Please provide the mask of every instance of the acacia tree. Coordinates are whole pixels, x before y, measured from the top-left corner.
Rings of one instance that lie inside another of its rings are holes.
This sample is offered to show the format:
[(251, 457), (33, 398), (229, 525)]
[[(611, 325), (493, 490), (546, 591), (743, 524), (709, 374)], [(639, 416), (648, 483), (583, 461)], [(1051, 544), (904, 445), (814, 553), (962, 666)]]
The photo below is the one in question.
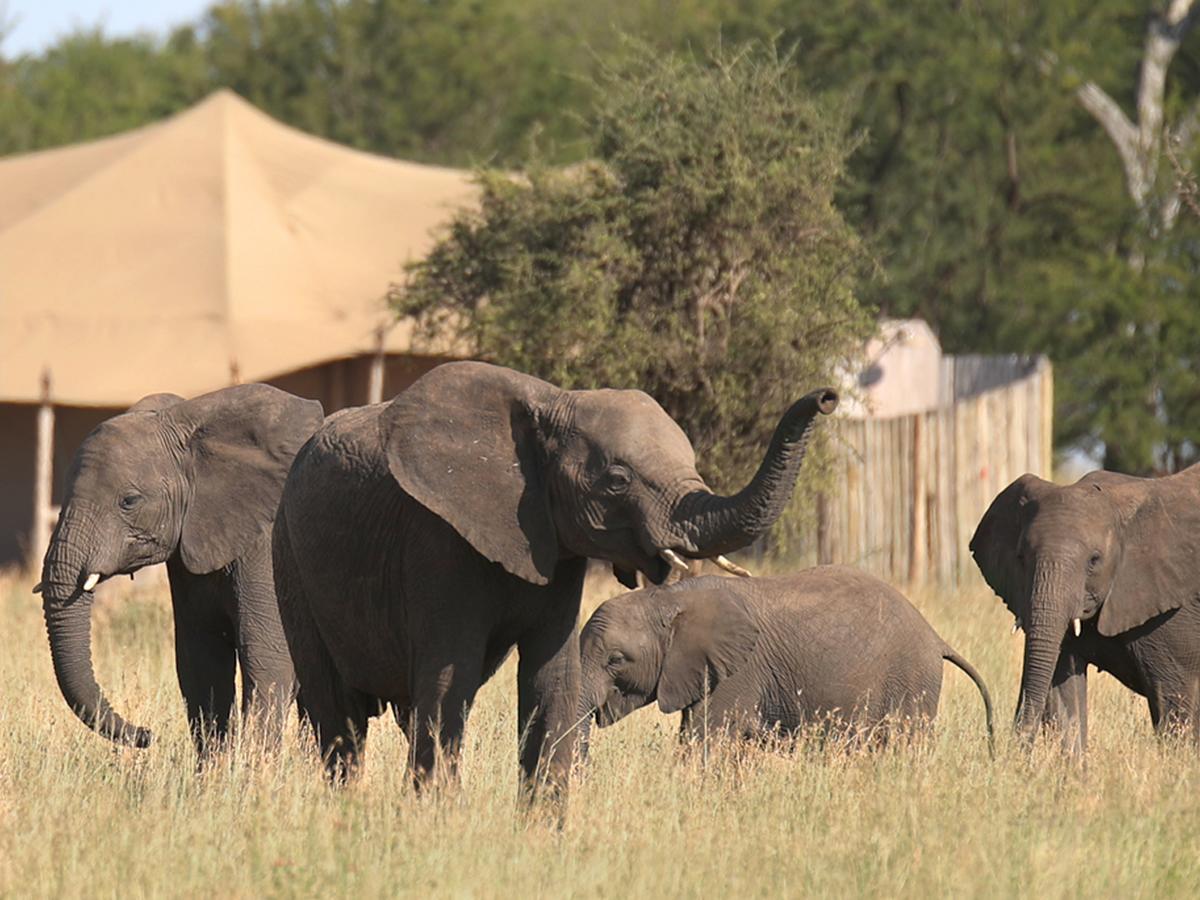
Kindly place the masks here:
[(397, 313), (416, 316), (424, 339), (437, 340), (451, 327), (478, 357), (529, 372), (570, 388), (634, 387), (646, 390), (680, 423), (695, 444), (704, 474), (718, 485), (744, 477), (760, 455), (780, 412), (796, 397), (825, 382), (868, 334), (870, 318), (854, 297), (854, 282), (868, 264), (858, 239), (833, 202), (852, 143), (840, 107), (803, 89), (789, 60), (763, 48), (719, 53), (703, 61), (631, 47), (623, 63), (600, 76), (596, 104), (584, 121), (592, 150), (588, 161), (564, 170), (536, 164), (521, 173), (480, 171), (480, 204), (458, 214), (429, 255), (411, 267), (408, 282), (392, 291)]

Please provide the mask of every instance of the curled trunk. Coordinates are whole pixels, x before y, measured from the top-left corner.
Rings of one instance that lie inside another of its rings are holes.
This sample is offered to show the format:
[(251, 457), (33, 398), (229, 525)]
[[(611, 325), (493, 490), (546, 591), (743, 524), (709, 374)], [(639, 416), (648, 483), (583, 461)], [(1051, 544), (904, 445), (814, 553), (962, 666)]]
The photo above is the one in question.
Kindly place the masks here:
[(838, 394), (826, 387), (806, 395), (785, 412), (774, 433), (763, 461), (749, 484), (735, 495), (727, 496), (699, 492), (686, 496), (680, 503), (673, 521), (679, 532), (686, 536), (691, 545), (685, 551), (703, 557), (715, 556), (747, 546), (769, 529), (782, 513), (792, 494), (817, 416), (830, 414), (837, 408)]
[(55, 675), (62, 695), (72, 710), (85, 724), (114, 742), (140, 747), (148, 747), (153, 737), (149, 730), (129, 723), (111, 708), (95, 680), (91, 649), (91, 614), (95, 594), (82, 590), (82, 582), (87, 576), (81, 555), (73, 552), (71, 545), (60, 536), (63, 530), (61, 522), (46, 556), (42, 581), (43, 607)]

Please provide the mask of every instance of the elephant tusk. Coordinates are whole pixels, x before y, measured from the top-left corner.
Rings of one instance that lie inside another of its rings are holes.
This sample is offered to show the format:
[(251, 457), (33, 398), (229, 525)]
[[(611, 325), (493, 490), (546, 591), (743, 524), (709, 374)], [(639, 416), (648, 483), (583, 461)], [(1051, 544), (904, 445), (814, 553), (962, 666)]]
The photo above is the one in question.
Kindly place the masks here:
[(687, 563), (679, 554), (672, 550), (668, 549), (663, 549), (660, 553), (661, 558), (665, 560), (671, 567), (682, 573), (690, 575), (691, 571)]
[(1012, 627), (1011, 633), (1015, 635), (1023, 626), (1022, 620), (1018, 617), (1015, 617)]
[(752, 573), (748, 570), (734, 563), (721, 554), (710, 559), (719, 567), (734, 575), (741, 577), (752, 577)]
[(32, 593), (36, 595), (42, 593), (43, 587), (43, 582), (39, 582), (32, 587)]
[(1073, 619), (1073, 624), (1074, 636), (1079, 637), (1081, 633), (1081, 619), (1077, 617)]
[(83, 590), (86, 592), (90, 592), (94, 590), (101, 577), (99, 573), (90, 573), (83, 585)]

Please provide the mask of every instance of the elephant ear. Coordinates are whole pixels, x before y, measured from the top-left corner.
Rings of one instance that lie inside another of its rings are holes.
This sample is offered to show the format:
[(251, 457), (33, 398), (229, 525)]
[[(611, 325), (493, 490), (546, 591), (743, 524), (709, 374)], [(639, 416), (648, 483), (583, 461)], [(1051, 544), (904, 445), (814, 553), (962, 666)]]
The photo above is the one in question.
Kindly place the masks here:
[(283, 485), (296, 452), (320, 425), (324, 416), (320, 402), (300, 398), (265, 384), (246, 384), (220, 390), (174, 405), (160, 414), (166, 427), (183, 433), (191, 495), (185, 509), (180, 545), (181, 558), (187, 570), (200, 575), (224, 567), (241, 554), (272, 523)]
[[(1113, 636), (1137, 627), (1157, 615), (1175, 609), (1200, 596), (1200, 472), (1190, 470), (1137, 487), (1111, 489), (1111, 495), (1128, 511), (1123, 517), (1123, 552), (1109, 594), (1100, 607), (1096, 626), (1102, 635)], [(1130, 495), (1123, 504), (1121, 494)]]
[(165, 392), (147, 395), (129, 408), (128, 412), (159, 412), (172, 407), (184, 401), (182, 397), (174, 394)]
[(657, 691), (659, 708), (665, 713), (673, 713), (701, 700), (707, 688), (710, 692), (723, 679), (731, 675), (755, 649), (758, 636), (758, 628), (745, 601), (729, 591), (705, 590), (681, 592), (681, 607), (673, 622)]
[(537, 427), (538, 412), (562, 392), (549, 384), (505, 368), (475, 362), (445, 363), (423, 376), (388, 405), (380, 420), (390, 470), (403, 490), (450, 525), (483, 556), (530, 583), (545, 585), (552, 579), (559, 556), (559, 545), (543, 474), (543, 450)]
[(1053, 484), (1026, 472), (996, 496), (980, 521), (969, 545), (974, 559), (986, 582), (1003, 601), (1013, 615), (1028, 621), (1025, 572), (1018, 558), (1022, 509), (1028, 503), (1035, 502), (1055, 488)]

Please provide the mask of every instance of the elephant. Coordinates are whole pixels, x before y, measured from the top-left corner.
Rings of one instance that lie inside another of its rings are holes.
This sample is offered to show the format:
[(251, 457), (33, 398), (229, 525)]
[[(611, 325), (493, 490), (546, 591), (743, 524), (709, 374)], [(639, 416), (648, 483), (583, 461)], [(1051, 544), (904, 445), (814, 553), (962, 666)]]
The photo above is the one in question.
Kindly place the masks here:
[(466, 716), (477, 691), (516, 646), (521, 784), (531, 798), (543, 788), (561, 796), (578, 743), (579, 658), (577, 620), (588, 558), (608, 561), (623, 584), (635, 586), (637, 572), (658, 583), (688, 558), (710, 558), (736, 569), (723, 555), (749, 544), (779, 517), (793, 489), (815, 421), (836, 408), (837, 394), (826, 388), (806, 395), (783, 414), (757, 473), (740, 493), (728, 497), (711, 492), (697, 471), (693, 447), (675, 421), (647, 394), (634, 390), (563, 390), (537, 378), (489, 363), (462, 361), (438, 365), (390, 402), (336, 413), (300, 450), (284, 487), (274, 531), (275, 576), (282, 620), (300, 683), (299, 704), (311, 723), (330, 778), (340, 783), (359, 770), (370, 718), (390, 706), (410, 740), (410, 775), (418, 788), (430, 781), (439, 749), (445, 764), (437, 770), (453, 780)]
[(1082, 756), (1087, 744), (1087, 666), (1112, 673), (1123, 685), (1146, 698), (1156, 733), (1186, 729), (1200, 742), (1200, 534), (1200, 464), (1170, 476), (1146, 479), (1106, 471), (1092, 472), (1071, 485), (1059, 486), (1030, 474), (1022, 475), (995, 497), (979, 523), (969, 546), (982, 576), (1015, 617), (1014, 630), (1025, 631), (1023, 668), (1014, 728), (1030, 744), (1044, 725), (1059, 729), (1066, 753)]
[(63, 697), (81, 721), (112, 741), (141, 748), (151, 745), (152, 731), (125, 721), (109, 704), (93, 673), (90, 628), (95, 586), (102, 581), (165, 561), (174, 616), (176, 669), (193, 740), (203, 759), (227, 737), (235, 691), (235, 661), (242, 670), (242, 708), (267, 728), (278, 730), (294, 694), (294, 676), (276, 606), (270, 551), (270, 532), (284, 479), (295, 452), (324, 419), (321, 405), (261, 383), (221, 389), (187, 401), (173, 394), (150, 394), (124, 413), (104, 421), (84, 439), (69, 468), (62, 510), (45, 555), (40, 585), (54, 671)]
[(586, 624), (581, 634), (581, 709), (603, 728), (656, 701), (663, 714), (682, 711), (680, 735), (687, 742), (713, 733), (749, 739), (792, 734), (806, 726), (879, 745), (898, 730), (920, 730), (937, 717), (944, 659), (951, 662), (971, 677), (982, 697), (990, 750), (993, 731), (991, 694), (978, 672), (945, 642), (902, 594), (885, 582), (850, 566), (824, 565), (788, 575), (747, 579), (706, 576), (628, 593), (602, 603)]

